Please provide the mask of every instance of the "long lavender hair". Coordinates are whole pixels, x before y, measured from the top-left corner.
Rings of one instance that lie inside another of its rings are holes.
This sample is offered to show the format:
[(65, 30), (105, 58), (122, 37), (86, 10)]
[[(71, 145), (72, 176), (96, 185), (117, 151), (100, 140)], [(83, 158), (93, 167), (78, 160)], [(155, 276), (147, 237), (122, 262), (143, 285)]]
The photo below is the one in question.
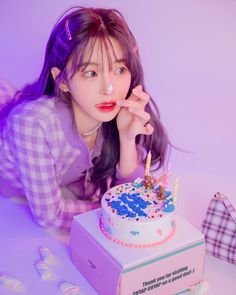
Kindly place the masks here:
[[(82, 67), (85, 52), (89, 52), (91, 56), (96, 41), (100, 41), (105, 47), (109, 58), (109, 45), (112, 46), (110, 36), (116, 39), (122, 47), (127, 66), (131, 74), (131, 83), (126, 99), (130, 96), (133, 88), (139, 84), (143, 85), (143, 90), (145, 91), (143, 71), (137, 46), (135, 39), (121, 13), (114, 9), (106, 9), (78, 7), (74, 7), (61, 17), (53, 29), (47, 44), (43, 68), (39, 77), (34, 83), (25, 86), (22, 90), (17, 93), (14, 100), (2, 112), (2, 118), (7, 116), (13, 106), (22, 102), (34, 100), (42, 96), (52, 97), (57, 96), (64, 100), (70, 105), (71, 99), (70, 94), (61, 91), (59, 86), (61, 82), (70, 79), (73, 75), (77, 71)], [(115, 118), (114, 120), (102, 124), (102, 131), (104, 138), (101, 155), (93, 160), (94, 166), (91, 171), (91, 180), (96, 188), (100, 188), (103, 193), (107, 188), (107, 180), (110, 176), (114, 182), (116, 170), (116, 165), (119, 160), (119, 136)], [(150, 122), (154, 129), (153, 134), (148, 136), (140, 135), (136, 137), (136, 143), (141, 145), (147, 150), (151, 150), (152, 154), (152, 163), (159, 169), (164, 163), (169, 142), (166, 132), (160, 120), (160, 115), (157, 107), (152, 98), (151, 98), (145, 109), (151, 116)], [(57, 67), (61, 71), (54, 82), (51, 72), (51, 67)], [(66, 73), (66, 66), (69, 60), (72, 60), (72, 66), (71, 77)]]

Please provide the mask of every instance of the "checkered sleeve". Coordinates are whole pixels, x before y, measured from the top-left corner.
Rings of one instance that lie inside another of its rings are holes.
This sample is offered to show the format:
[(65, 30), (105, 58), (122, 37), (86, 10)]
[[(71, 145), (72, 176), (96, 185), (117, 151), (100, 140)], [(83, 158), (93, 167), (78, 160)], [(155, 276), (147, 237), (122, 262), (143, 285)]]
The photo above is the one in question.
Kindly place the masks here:
[(55, 170), (55, 162), (51, 153), (50, 145), (45, 134), (45, 131), (41, 124), (31, 117), (27, 117), (16, 115), (11, 117), (8, 123), (8, 130), (7, 130), (12, 153), (14, 157), (15, 164), (20, 176), (20, 181), (27, 199), (33, 216), (35, 220), (40, 226), (52, 229), (70, 229), (71, 222), (74, 215), (82, 213), (99, 207), (99, 204), (87, 201), (67, 199), (63, 198), (61, 190), (57, 181)]

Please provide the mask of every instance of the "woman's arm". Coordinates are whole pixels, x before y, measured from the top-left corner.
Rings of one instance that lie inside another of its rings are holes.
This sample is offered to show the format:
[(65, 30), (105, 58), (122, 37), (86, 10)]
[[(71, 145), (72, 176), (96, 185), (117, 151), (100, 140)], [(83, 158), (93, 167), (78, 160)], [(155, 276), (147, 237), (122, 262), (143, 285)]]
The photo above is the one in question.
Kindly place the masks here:
[(35, 220), (40, 226), (52, 229), (64, 229), (69, 230), (74, 215), (82, 213), (100, 206), (99, 204), (86, 201), (78, 200), (64, 199), (55, 173), (55, 162), (52, 156), (52, 152), (46, 139), (43, 128), (39, 124), (33, 117), (24, 117), (24, 115), (18, 115), (16, 114), (9, 119), (7, 133), (9, 138), (9, 142), (14, 159), (16, 168), (19, 172), (21, 184), (29, 204), (30, 209)]
[(150, 116), (145, 110), (145, 107), (148, 102), (150, 98), (146, 93), (142, 91), (141, 84), (133, 89), (132, 93), (127, 100), (118, 101), (117, 105), (121, 107), (121, 108), (117, 116), (117, 125), (119, 133), (120, 145), (120, 171), (123, 176), (131, 175), (137, 168), (139, 164), (139, 157), (135, 140), (136, 136), (140, 134), (151, 135), (153, 131), (153, 127), (148, 123)]
[(138, 161), (138, 154), (136, 146), (135, 141), (126, 141), (122, 140), (124, 141), (120, 141), (120, 162), (119, 160), (121, 174), (124, 176), (127, 176), (131, 174), (135, 171), (139, 164)]

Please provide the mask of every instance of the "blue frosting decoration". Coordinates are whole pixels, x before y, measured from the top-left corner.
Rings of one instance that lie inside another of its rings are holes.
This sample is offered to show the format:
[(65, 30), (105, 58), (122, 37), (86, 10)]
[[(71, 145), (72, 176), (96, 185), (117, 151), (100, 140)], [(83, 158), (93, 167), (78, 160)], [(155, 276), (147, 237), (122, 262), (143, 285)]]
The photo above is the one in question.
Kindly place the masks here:
[(168, 199), (166, 202), (163, 203), (162, 208), (161, 206), (162, 211), (167, 212), (173, 212), (175, 209), (175, 205), (173, 203), (173, 198)]
[(136, 188), (140, 188), (144, 186), (144, 181), (139, 181), (141, 182), (133, 182), (133, 186)]
[(171, 192), (169, 191), (165, 191), (165, 198), (168, 199), (168, 198), (171, 194)]
[(108, 232), (111, 236), (112, 232), (112, 231), (110, 227), (108, 225), (106, 228), (106, 232)]
[(129, 232), (134, 236), (141, 234), (138, 232), (140, 231), (136, 231), (133, 230)]
[(142, 209), (148, 208), (146, 207), (151, 204), (149, 201), (146, 201), (141, 198), (139, 193), (130, 194), (128, 193), (123, 193), (119, 196), (117, 201), (112, 201), (108, 202), (110, 205), (112, 209), (116, 210), (118, 215), (123, 216), (125, 215), (127, 217), (134, 218), (138, 216), (142, 216), (147, 217), (147, 215)]

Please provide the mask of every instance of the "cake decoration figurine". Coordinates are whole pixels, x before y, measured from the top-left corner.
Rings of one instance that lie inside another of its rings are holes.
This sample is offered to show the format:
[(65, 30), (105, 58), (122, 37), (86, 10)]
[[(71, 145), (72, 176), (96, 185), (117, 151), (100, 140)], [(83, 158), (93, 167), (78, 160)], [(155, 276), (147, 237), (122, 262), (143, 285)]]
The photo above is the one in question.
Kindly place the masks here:
[(163, 204), (161, 209), (165, 212), (171, 212), (175, 210), (176, 204), (176, 198), (178, 190), (179, 182), (179, 180), (176, 176), (174, 183), (174, 187), (172, 197), (169, 193), (169, 195), (166, 195), (166, 200)]
[(157, 199), (160, 200), (164, 200), (165, 198), (165, 187), (162, 185), (160, 185), (159, 188), (157, 195)]
[(165, 189), (167, 188), (169, 180), (171, 173), (169, 168), (167, 172), (167, 173), (163, 175), (158, 179), (157, 178), (157, 183), (159, 183), (159, 190), (157, 195), (157, 199), (161, 200), (165, 200)]

